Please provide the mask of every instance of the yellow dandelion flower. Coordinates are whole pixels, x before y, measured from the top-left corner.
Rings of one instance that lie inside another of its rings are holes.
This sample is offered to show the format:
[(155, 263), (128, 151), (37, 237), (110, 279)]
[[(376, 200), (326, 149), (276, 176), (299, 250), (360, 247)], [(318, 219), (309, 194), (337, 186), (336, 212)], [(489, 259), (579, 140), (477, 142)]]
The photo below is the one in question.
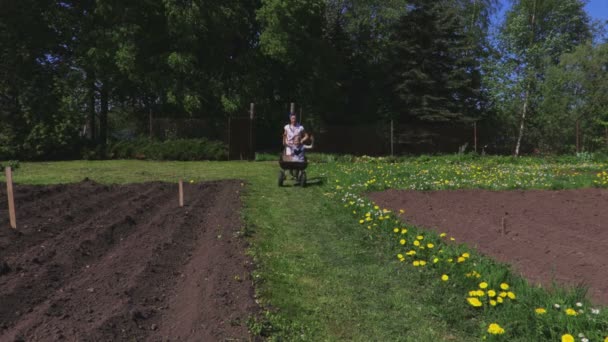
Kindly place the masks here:
[(445, 233), (441, 233), (439, 236), (442, 238), (446, 237), (448, 235)]
[(501, 282), (500, 287), (503, 290), (507, 290), (509, 289), (509, 285), (506, 283), (502, 283)]
[(399, 231), (399, 229), (398, 228), (394, 228), (393, 231), (394, 233), (398, 233)]
[(420, 263), (420, 266), (424, 266), (428, 263), (426, 261), (422, 260), (418, 263)]
[(455, 238), (454, 237), (450, 237), (450, 241), (455, 241)]
[(460, 263), (464, 262), (466, 259), (462, 257), (458, 257), (457, 262)]
[(397, 257), (400, 259), (405, 257), (401, 254), (398, 254)]
[(416, 239), (421, 240), (425, 239), (424, 238), (424, 236), (420, 235), (419, 234), (416, 238)]
[(504, 299), (503, 301), (503, 297), (497, 297), (496, 300), (498, 303), (503, 303)]
[(371, 215), (370, 211), (369, 213), (368, 211), (365, 215), (366, 217), (370, 217)]
[(449, 280), (449, 276), (445, 274), (444, 273), (441, 277), (442, 282), (443, 281), (447, 281)]
[(608, 335), (604, 340), (604, 342), (608, 342)]
[(506, 298), (508, 294), (506, 294), (508, 293), (503, 291), (501, 292), (500, 292), (499, 296), (503, 298)]
[(478, 297), (482, 297), (485, 296), (485, 292), (482, 290), (478, 290), (477, 289), (476, 294)]
[(433, 263), (438, 263), (439, 262), (439, 258), (434, 258), (433, 261)]
[(420, 246), (420, 242), (417, 240), (416, 240), (412, 243), (416, 246)]
[(576, 316), (577, 314), (577, 312), (573, 309), (571, 308), (569, 308), (565, 310), (565, 313), (570, 316)]
[(488, 294), (489, 297), (495, 297), (496, 295), (496, 294), (495, 290), (488, 290), (487, 294)]
[(474, 297), (471, 297), (467, 298), (467, 300), (470, 305), (474, 307), (481, 307), (482, 305), (482, 303), (478, 298)]
[(407, 233), (407, 229), (403, 228), (401, 231), (401, 234), (406, 234)]
[(496, 335), (505, 333), (505, 331), (499, 324), (495, 323), (491, 323), (488, 328), (487, 331), (488, 333)]
[(541, 315), (546, 313), (546, 309), (544, 308), (536, 308), (535, 311), (535, 313)]
[(379, 208), (379, 206), (375, 205), (374, 208), (376, 210), (380, 209)]
[(573, 342), (575, 341), (574, 337), (570, 334), (563, 334), (561, 338), (561, 342)]
[(403, 211), (405, 210), (401, 209), (398, 211), (402, 214), (405, 212)]
[(434, 248), (434, 244), (430, 243), (429, 244), (428, 242), (427, 247), (430, 249)]
[(516, 299), (516, 295), (512, 292), (510, 290), (507, 294), (508, 297), (513, 300)]
[(469, 291), (469, 296), (471, 297), (475, 297), (477, 295), (477, 291), (476, 290), (473, 290)]
[(479, 288), (484, 289), (486, 289), (488, 287), (488, 283), (486, 282), (482, 282), (479, 284)]
[(407, 252), (406, 255), (411, 256), (416, 255), (416, 251), (412, 250), (411, 250)]
[(470, 254), (466, 252), (462, 254), (462, 257), (467, 258), (471, 257), (470, 256)]
[(413, 261), (413, 266), (416, 267), (420, 266), (420, 262), (418, 261)]
[(450, 257), (447, 261), (450, 263), (454, 262), (453, 261), (452, 257), (451, 259)]
[(363, 220), (359, 220), (359, 223), (362, 224), (366, 221)]
[(490, 300), (489, 302), (491, 306), (495, 306), (497, 305), (497, 301), (495, 300)]
[(406, 244), (406, 240), (405, 239), (401, 239), (400, 242), (401, 245), (405, 245)]

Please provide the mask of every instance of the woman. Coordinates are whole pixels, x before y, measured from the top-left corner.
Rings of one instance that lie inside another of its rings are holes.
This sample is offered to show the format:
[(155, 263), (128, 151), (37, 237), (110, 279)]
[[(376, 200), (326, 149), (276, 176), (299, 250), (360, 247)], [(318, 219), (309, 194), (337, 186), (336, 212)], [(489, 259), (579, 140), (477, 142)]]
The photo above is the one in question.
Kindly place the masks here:
[(283, 143), (285, 147), (285, 155), (292, 156), (292, 150), (291, 146), (295, 146), (295, 138), (299, 136), (299, 143), (302, 144), (309, 139), (309, 135), (305, 131), (304, 127), (300, 124), (296, 122), (296, 117), (295, 113), (290, 113), (290, 123), (284, 126)]

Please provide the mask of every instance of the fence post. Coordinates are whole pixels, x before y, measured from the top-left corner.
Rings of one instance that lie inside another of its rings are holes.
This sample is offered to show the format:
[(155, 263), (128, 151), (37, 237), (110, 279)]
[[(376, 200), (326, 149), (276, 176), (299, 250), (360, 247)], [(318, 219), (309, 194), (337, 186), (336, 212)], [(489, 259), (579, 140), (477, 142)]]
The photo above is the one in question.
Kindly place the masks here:
[(578, 118), (576, 121), (576, 153), (579, 153), (580, 151), (580, 133), (579, 128), (580, 130), (580, 123), (579, 125), (580, 120)]
[(254, 103), (250, 103), (250, 123), (249, 142), (250, 154), (249, 159), (251, 160), (255, 160), (255, 149), (253, 145), (253, 128), (255, 109), (255, 105)]
[(8, 200), (9, 214), (10, 224), (13, 229), (17, 229), (16, 218), (13, 189), (12, 168), (7, 166), (5, 170), (6, 175), (6, 179), (7, 191)]
[(477, 128), (476, 121), (474, 121), (474, 150), (476, 154), (477, 152)]
[(149, 138), (152, 139), (153, 135), (153, 118), (152, 109), (150, 106), (149, 113)]
[(390, 132), (391, 156), (395, 155), (394, 154), (394, 126), (393, 119), (391, 119), (390, 126)]

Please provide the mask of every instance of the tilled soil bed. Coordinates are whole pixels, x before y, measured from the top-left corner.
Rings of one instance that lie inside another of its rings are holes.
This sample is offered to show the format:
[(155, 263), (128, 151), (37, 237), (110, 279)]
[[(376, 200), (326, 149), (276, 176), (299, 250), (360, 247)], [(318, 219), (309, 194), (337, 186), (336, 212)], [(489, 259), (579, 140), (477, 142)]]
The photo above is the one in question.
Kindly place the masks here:
[(515, 270), (533, 283), (539, 283), (549, 287), (553, 280), (565, 285), (583, 285), (588, 287), (590, 298), (600, 304), (608, 304), (608, 190), (598, 189), (582, 189), (578, 190), (548, 191), (539, 190), (525, 191), (495, 191), (467, 190), (422, 192), (393, 190), (369, 194), (370, 198), (379, 205), (397, 211), (401, 209), (406, 210), (401, 218), (414, 225), (447, 233), (481, 252), (498, 260), (513, 265)]
[(44, 186), (16, 185), (16, 197), (18, 230), (9, 229), (5, 185), (0, 192), (0, 341), (141, 341), (204, 341), (249, 340), (247, 320), (257, 309), (250, 275), (251, 263), (245, 254), (245, 243), (238, 234), (242, 227), (240, 194), (243, 184), (239, 181), (221, 181), (185, 185), (185, 207), (178, 208), (177, 184), (155, 183), (120, 185), (103, 185), (85, 180), (79, 184)]

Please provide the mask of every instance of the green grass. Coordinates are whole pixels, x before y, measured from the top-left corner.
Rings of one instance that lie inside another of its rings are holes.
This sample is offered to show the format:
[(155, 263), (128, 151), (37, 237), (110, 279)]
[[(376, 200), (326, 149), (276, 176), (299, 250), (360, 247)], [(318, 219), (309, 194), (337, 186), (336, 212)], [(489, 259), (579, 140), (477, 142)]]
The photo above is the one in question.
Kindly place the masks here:
[[(471, 259), (480, 264), (477, 270), (493, 284), (507, 280), (519, 297), (507, 310), (476, 310), (465, 304), (466, 293), (478, 280), (464, 277), (464, 273), (453, 272), (447, 263), (440, 267), (413, 268), (405, 265), (394, 257), (400, 249), (388, 219), (381, 228), (367, 229), (358, 222), (364, 210), (371, 210), (369, 202), (354, 215), (345, 194), (359, 199), (366, 191), (393, 188), (435, 189), (448, 188), (565, 188), (598, 185), (596, 173), (608, 169), (606, 162), (496, 158), (465, 156), (378, 159), (313, 155), (324, 163), (310, 165), (307, 178), (315, 184), (304, 189), (297, 187), (278, 188), (276, 184), (278, 168), (276, 161), (260, 162), (178, 162), (110, 161), (35, 163), (22, 163), (14, 177), (17, 183), (42, 184), (77, 182), (87, 178), (104, 183), (121, 183), (186, 180), (243, 179), (248, 185), (244, 197), (243, 218), (257, 268), (254, 275), (258, 300), (264, 308), (264, 313), (251, 323), (252, 330), (272, 340), (333, 341), (468, 341), (482, 338), (489, 322), (500, 321), (507, 331), (503, 338), (514, 341), (536, 341), (538, 336), (560, 336), (565, 330), (535, 333), (529, 330), (540, 327), (529, 323), (535, 305), (554, 303), (569, 304), (582, 299), (581, 291), (550, 293), (529, 286), (509, 273), (507, 268), (472, 253)], [(546, 317), (549, 326), (569, 325), (562, 316), (550, 312)], [(469, 249), (459, 246), (445, 248), (445, 253), (456, 255)], [(443, 247), (440, 237), (420, 231), (439, 247)], [(445, 272), (450, 272), (451, 280), (446, 284), (437, 279)], [(596, 318), (605, 321), (607, 308)], [(408, 227), (411, 234), (419, 234), (414, 227)], [(335, 159), (357, 161), (334, 163)]]

